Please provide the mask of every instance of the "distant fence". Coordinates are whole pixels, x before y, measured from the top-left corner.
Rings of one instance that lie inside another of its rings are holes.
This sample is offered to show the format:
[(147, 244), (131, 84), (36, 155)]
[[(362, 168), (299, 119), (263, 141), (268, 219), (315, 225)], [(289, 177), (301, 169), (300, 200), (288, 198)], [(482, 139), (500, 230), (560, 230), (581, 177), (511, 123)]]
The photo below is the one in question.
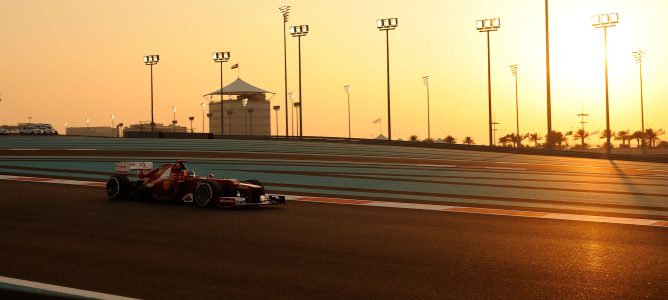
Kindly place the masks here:
[(519, 154), (568, 157), (634, 161), (653, 162), (668, 163), (668, 155), (664, 154), (607, 154), (603, 152), (599, 152), (568, 150), (551, 149), (528, 147), (521, 147), (521, 148), (478, 145), (450, 144), (440, 142), (430, 142), (387, 140), (352, 138), (326, 137), (302, 137), (270, 136), (226, 136), (224, 137), (216, 136), (214, 138), (222, 138), (256, 140), (271, 140), (304, 141), (338, 143), (363, 144), (372, 145), (387, 145), (426, 148), (476, 151)]
[(157, 132), (127, 131), (123, 134), (125, 138), (158, 138), (181, 139), (213, 139), (213, 133), (195, 133), (173, 132)]

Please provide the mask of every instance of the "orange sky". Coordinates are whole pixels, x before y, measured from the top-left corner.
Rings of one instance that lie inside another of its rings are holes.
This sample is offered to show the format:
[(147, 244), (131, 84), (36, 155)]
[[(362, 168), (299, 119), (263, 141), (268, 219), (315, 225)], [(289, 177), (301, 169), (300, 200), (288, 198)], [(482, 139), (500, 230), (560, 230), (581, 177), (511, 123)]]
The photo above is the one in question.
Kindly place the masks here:
[[(493, 101), (495, 117), (501, 133), (514, 132), (514, 83), (508, 64), (520, 64), (520, 125), (523, 132), (546, 132), (543, 0), (496, 1), (492, 0), (462, 1), (423, 0), (409, 1), (304, 1), (136, 0), (0, 0), (0, 120), (0, 124), (32, 121), (53, 123), (61, 131), (65, 121), (71, 126), (85, 126), (85, 117), (90, 117), (91, 125), (110, 126), (112, 113), (118, 122), (133, 123), (150, 119), (149, 71), (142, 61), (143, 54), (159, 54), (162, 60), (155, 68), (155, 122), (170, 123), (172, 106), (177, 106), (177, 118), (184, 125), (188, 116), (195, 116), (196, 131), (201, 129), (201, 95), (218, 88), (219, 68), (210, 58), (213, 51), (231, 51), (232, 59), (225, 67), (225, 84), (237, 78), (236, 72), (228, 67), (238, 62), (243, 80), (277, 93), (271, 103), (283, 106), (282, 20), (277, 8), (282, 5), (292, 5), (289, 25), (309, 24), (311, 32), (302, 41), (304, 116), (305, 135), (347, 136), (347, 112), (344, 85), (351, 83), (353, 136), (366, 137), (378, 135), (378, 126), (371, 123), (380, 116), (386, 120), (385, 35), (375, 28), (376, 18), (399, 17), (399, 29), (390, 32), (393, 117), (393, 138), (407, 138), (412, 134), (426, 138), (426, 92), (421, 76), (431, 75), (432, 136), (436, 138), (451, 134), (461, 139), (470, 134), (480, 145), (487, 142), (487, 93), (485, 36), (475, 30), (475, 19), (501, 17), (503, 27), (491, 35)], [(668, 2), (660, 0), (617, 1), (573, 0), (551, 1), (553, 128), (563, 131), (576, 129), (581, 105), (590, 116), (588, 125), (591, 131), (604, 129), (603, 32), (591, 26), (590, 15), (618, 11), (621, 22), (609, 31), (611, 125), (613, 130), (640, 129), (638, 69), (630, 52), (646, 48), (645, 75), (646, 126), (668, 129), (668, 87), (662, 80), (668, 67), (668, 44), (663, 27)], [(297, 40), (288, 36), (289, 91), (297, 91)], [(282, 113), (279, 118), (281, 134), (284, 128)]]

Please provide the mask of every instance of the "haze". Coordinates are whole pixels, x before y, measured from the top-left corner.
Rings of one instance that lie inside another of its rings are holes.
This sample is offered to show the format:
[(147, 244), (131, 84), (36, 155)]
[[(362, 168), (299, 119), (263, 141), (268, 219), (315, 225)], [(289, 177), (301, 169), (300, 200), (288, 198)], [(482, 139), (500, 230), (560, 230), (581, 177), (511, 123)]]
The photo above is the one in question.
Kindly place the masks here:
[[(177, 106), (177, 117), (184, 125), (188, 116), (196, 116), (195, 126), (200, 123), (202, 95), (219, 88), (219, 68), (210, 58), (213, 51), (231, 51), (232, 59), (225, 66), (225, 85), (237, 78), (237, 71), (229, 67), (238, 62), (241, 78), (256, 86), (275, 92), (271, 105), (281, 105), (279, 133), (284, 134), (282, 17), (277, 8), (282, 5), (292, 5), (289, 26), (310, 24), (310, 34), (302, 39), (304, 135), (347, 136), (347, 111), (344, 85), (352, 85), (352, 134), (356, 137), (375, 137), (380, 129), (372, 121), (386, 114), (385, 35), (374, 27), (376, 18), (398, 17), (399, 27), (390, 33), (393, 137), (406, 139), (413, 134), (426, 138), (426, 91), (421, 76), (431, 75), (432, 137), (473, 136), (478, 144), (485, 144), (487, 132), (486, 38), (475, 30), (475, 19), (501, 17), (501, 29), (491, 34), (493, 110), (501, 134), (514, 132), (515, 112), (514, 80), (508, 66), (519, 63), (520, 131), (546, 133), (544, 1), (517, 0), (513, 1), (395, 1), (284, 1), (262, 0), (253, 1), (99, 0), (0, 0), (0, 125), (31, 121), (51, 123), (62, 131), (65, 121), (71, 126), (85, 126), (85, 117), (91, 118), (91, 126), (110, 126), (112, 113), (118, 122), (129, 124), (150, 119), (149, 71), (142, 61), (142, 55), (160, 54), (160, 62), (154, 69), (156, 122), (170, 123), (172, 106)], [(662, 0), (618, 1), (559, 0), (550, 2), (553, 128), (562, 131), (576, 130), (581, 109), (592, 116), (587, 121), (588, 131), (605, 129), (603, 33), (591, 26), (590, 15), (618, 11), (621, 23), (608, 30), (611, 120), (612, 130), (640, 130), (640, 114), (638, 69), (631, 52), (640, 49), (648, 50), (644, 67), (646, 127), (667, 129), (668, 89), (664, 79), (668, 68), (668, 42), (663, 31), (668, 4)], [(289, 91), (297, 92), (297, 40), (288, 36)]]

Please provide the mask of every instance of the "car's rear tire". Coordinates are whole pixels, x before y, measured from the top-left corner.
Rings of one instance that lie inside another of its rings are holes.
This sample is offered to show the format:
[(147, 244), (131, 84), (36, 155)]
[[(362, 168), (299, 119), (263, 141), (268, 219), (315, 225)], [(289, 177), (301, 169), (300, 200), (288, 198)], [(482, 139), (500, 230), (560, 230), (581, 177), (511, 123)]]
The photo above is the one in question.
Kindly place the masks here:
[(214, 181), (208, 180), (198, 185), (195, 191), (194, 196), (194, 201), (197, 206), (202, 207), (210, 207), (215, 205), (217, 200), (220, 196), (221, 192), (221, 188), (219, 184)]
[(129, 180), (127, 176), (121, 175), (113, 175), (108, 179), (106, 186), (107, 195), (110, 200), (123, 200), (127, 199), (131, 189), (131, 185)]
[(244, 182), (259, 186), (264, 188), (264, 184), (259, 180), (255, 179), (249, 179)]

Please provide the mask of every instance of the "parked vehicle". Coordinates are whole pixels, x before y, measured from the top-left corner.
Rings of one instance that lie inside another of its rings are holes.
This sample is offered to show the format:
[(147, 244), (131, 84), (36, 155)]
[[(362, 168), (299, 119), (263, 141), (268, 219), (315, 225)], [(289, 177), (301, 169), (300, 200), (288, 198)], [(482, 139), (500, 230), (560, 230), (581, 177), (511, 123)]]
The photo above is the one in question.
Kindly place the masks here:
[(9, 130), (8, 130), (4, 128), (0, 128), (0, 135), (7, 135), (9, 134)]
[(42, 135), (45, 133), (42, 130), (33, 126), (20, 126), (19, 129), (19, 133), (22, 135)]

